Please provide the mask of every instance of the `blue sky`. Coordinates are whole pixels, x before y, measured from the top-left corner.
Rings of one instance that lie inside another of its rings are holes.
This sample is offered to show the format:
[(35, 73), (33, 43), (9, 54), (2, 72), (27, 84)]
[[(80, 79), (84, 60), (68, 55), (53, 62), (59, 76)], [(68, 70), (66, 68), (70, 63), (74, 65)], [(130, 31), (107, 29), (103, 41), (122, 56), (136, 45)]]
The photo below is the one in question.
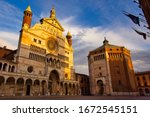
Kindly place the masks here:
[(21, 27), (23, 15), (23, 11), (25, 10), (28, 5), (30, 5), (33, 12), (33, 18), (32, 25), (39, 21), (42, 17), (49, 17), (50, 9), (54, 6), (56, 10), (56, 14), (57, 18), (65, 29), (65, 35), (68, 30), (73, 34), (74, 59), (76, 72), (84, 73), (88, 74), (87, 56), (89, 51), (102, 45), (105, 35), (110, 43), (116, 45), (124, 46), (131, 50), (133, 63), (135, 71), (139, 71), (150, 70), (150, 61), (147, 59), (150, 58), (150, 37), (145, 41), (142, 37), (138, 35), (133, 31), (131, 27), (133, 27), (147, 31), (149, 31), (143, 28), (143, 23), (141, 27), (136, 25), (128, 18), (122, 14), (122, 10), (124, 10), (137, 15), (143, 11), (139, 8), (137, 4), (133, 3), (133, 0), (0, 0), (0, 46), (8, 45), (6, 46), (13, 49), (17, 48), (18, 38)]
[[(36, 0), (36, 3), (35, 0), (1, 0), (1, 6), (4, 6), (1, 8), (8, 7), (2, 5), (5, 4), (7, 5), (7, 3), (15, 7), (20, 11), (24, 11), (28, 5), (31, 5), (31, 7), (35, 17), (34, 17), (33, 21), (37, 22), (43, 13), (44, 15), (46, 14), (48, 15), (50, 10), (52, 6), (54, 6), (57, 12), (57, 15), (59, 19), (62, 19), (70, 16), (74, 16), (75, 18), (74, 24), (75, 23), (78, 25), (80, 25), (88, 27), (99, 26), (97, 25), (104, 26), (109, 26), (118, 23), (121, 25), (128, 22), (122, 13), (122, 10), (126, 10), (133, 13), (138, 13), (139, 10), (136, 4), (133, 3), (132, 0)], [(19, 15), (15, 15), (20, 19), (21, 22), (22, 17), (20, 14)], [(5, 14), (8, 15), (10, 14)]]

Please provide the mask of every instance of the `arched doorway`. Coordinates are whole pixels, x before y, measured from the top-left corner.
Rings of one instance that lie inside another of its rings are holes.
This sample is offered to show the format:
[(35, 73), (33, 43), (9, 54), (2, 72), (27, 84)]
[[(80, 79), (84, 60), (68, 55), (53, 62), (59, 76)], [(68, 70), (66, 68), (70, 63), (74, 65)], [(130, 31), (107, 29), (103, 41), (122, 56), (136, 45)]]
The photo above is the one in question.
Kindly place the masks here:
[(45, 80), (44, 79), (41, 83), (42, 89), (42, 95), (46, 95), (47, 91), (47, 84)]
[(35, 80), (34, 83), (33, 87), (34, 93), (34, 95), (38, 96), (37, 95), (39, 94), (40, 90), (40, 81), (39, 80)]
[(97, 90), (98, 95), (103, 95), (104, 91), (104, 87), (103, 82), (102, 80), (98, 80), (97, 83), (97, 88), (98, 92)]
[(19, 78), (17, 81), (16, 90), (16, 95), (23, 95), (24, 87), (24, 79), (23, 78)]
[(0, 95), (3, 94), (4, 88), (4, 82), (5, 80), (3, 76), (0, 76)]
[(59, 87), (59, 83), (60, 81), (58, 72), (56, 70), (52, 70), (54, 71), (51, 71), (49, 78), (49, 84), (48, 82), (49, 86), (48, 85), (49, 89), (49, 93), (50, 91), (52, 95), (55, 95), (59, 94), (59, 89), (60, 91)]
[(30, 96), (31, 92), (32, 80), (31, 79), (27, 79), (26, 82), (26, 96)]
[(7, 94), (5, 95), (14, 95), (15, 83), (15, 79), (13, 77), (9, 77), (6, 82), (5, 91), (7, 91)]

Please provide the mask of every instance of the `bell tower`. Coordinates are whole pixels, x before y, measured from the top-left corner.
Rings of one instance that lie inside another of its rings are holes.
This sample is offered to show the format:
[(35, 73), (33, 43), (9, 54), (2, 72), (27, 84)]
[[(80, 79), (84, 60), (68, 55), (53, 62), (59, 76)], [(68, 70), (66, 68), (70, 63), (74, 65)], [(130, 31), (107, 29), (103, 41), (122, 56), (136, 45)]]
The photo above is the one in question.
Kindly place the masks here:
[[(28, 39), (22, 37), (26, 34), (24, 30), (25, 29), (26, 29), (30, 28), (32, 19), (32, 12), (30, 6), (28, 6), (24, 12), (23, 20), (22, 23), (22, 27), (20, 33), (18, 45), (17, 58), (18, 58), (17, 61), (19, 61), (21, 57), (19, 56), (28, 56), (28, 52), (27, 54), (28, 50), (24, 50), (23, 48), (25, 45), (26, 41), (24, 41)], [(26, 53), (26, 54), (23, 53), (27, 52)]]
[(24, 26), (28, 26), (26, 27), (30, 28), (32, 20), (32, 14), (33, 16), (31, 9), (29, 5), (25, 11), (24, 10), (24, 15), (22, 25), (22, 29)]

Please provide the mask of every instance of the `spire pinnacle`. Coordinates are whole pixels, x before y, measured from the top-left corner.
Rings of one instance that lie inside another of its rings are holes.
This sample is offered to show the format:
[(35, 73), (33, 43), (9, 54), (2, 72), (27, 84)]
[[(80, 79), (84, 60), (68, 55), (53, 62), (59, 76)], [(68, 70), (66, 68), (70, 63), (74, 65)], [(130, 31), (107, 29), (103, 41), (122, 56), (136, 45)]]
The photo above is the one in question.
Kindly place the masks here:
[(66, 36), (68, 42), (71, 47), (72, 45), (72, 36), (68, 30), (68, 32)]
[(55, 12), (55, 8), (53, 6), (52, 9), (50, 12), (50, 18), (55, 18), (56, 16)]
[(72, 39), (72, 36), (70, 32), (68, 31), (66, 38), (67, 37), (71, 37)]
[(110, 42), (106, 39), (106, 38), (105, 36), (104, 39), (103, 44), (106, 45)]
[(24, 11), (28, 11), (32, 12), (30, 5), (28, 5), (27, 9)]

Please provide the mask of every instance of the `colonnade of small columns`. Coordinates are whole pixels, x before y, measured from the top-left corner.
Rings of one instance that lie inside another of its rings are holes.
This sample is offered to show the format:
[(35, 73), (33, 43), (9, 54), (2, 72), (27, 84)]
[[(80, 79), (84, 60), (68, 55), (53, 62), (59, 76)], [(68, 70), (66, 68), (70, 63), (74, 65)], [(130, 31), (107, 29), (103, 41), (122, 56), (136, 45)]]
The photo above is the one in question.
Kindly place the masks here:
[[(22, 78), (6, 77), (8, 78), (1, 76), (0, 77), (0, 96), (11, 96), (20, 95), (22, 96), (29, 95), (33, 96), (31, 95), (46, 95), (47, 90), (46, 85), (47, 87), (47, 81), (45, 80), (32, 79), (32, 80), (29, 78)], [(29, 88), (30, 91), (28, 91), (27, 86), (30, 86), (30, 90)], [(29, 92), (29, 94), (26, 93)]]
[(66, 83), (68, 82), (64, 82), (60, 84), (62, 85), (61, 86), (63, 90), (62, 91), (62, 95), (80, 95), (79, 87), (78, 83), (68, 83), (70, 82)]
[(0, 71), (11, 72), (15, 72), (16, 71), (16, 67), (15, 64), (10, 63), (6, 62), (0, 62)]
[(0, 96), (14, 96), (18, 95), (19, 96), (24, 96), (28, 95), (32, 96), (49, 95), (80, 95), (79, 87), (78, 83), (74, 83), (64, 82), (59, 83), (59, 87), (58, 91), (52, 91), (56, 89), (48, 89), (48, 85), (49, 85), (47, 80), (42, 80), (26, 78), (22, 78), (18, 77), (19, 78), (10, 77), (6, 77), (0, 76)]

